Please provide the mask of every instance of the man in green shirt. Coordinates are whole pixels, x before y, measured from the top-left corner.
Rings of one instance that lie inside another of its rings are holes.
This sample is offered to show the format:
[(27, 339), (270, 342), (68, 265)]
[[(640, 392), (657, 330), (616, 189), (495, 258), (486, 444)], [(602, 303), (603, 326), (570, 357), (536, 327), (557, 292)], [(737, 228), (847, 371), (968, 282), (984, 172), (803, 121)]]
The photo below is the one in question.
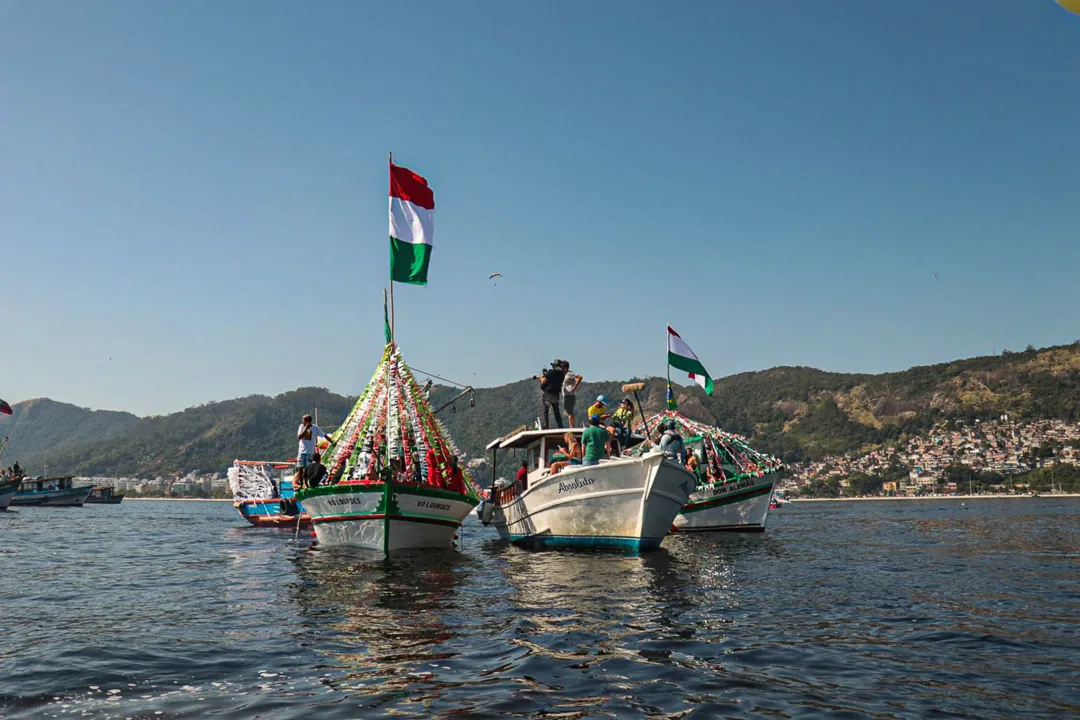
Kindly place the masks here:
[(601, 459), (608, 457), (610, 450), (610, 435), (606, 429), (601, 426), (601, 419), (599, 415), (590, 415), (589, 420), (590, 426), (583, 432), (582, 439), (584, 454), (582, 466), (593, 466), (598, 465)]

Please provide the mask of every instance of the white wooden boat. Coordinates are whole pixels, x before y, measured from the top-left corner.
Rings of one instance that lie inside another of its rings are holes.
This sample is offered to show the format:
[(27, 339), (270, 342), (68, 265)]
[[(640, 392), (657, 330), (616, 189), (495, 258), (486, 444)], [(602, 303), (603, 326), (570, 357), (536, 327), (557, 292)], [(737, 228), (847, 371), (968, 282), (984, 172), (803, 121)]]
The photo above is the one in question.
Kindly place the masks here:
[(779, 481), (780, 473), (761, 473), (733, 482), (702, 485), (692, 494), (689, 501), (675, 519), (672, 530), (677, 532), (716, 531), (764, 532), (766, 526), (774, 484)]
[(688, 449), (695, 453), (705, 471), (697, 476), (695, 489), (688, 502), (675, 519), (672, 532), (722, 531), (761, 532), (765, 530), (773, 492), (780, 479), (782, 466), (779, 460), (753, 449), (741, 437), (692, 420), (674, 410), (668, 410), (653, 416), (638, 427), (639, 432), (645, 423), (654, 430), (663, 423), (673, 420)]
[(296, 495), (311, 519), (320, 546), (349, 545), (386, 552), (414, 548), (450, 547), (463, 520), (479, 502), (478, 491), (463, 463), (455, 461), (461, 456), (394, 344), (389, 344), (375, 374), (341, 427), (331, 435), (335, 443), (326, 458), (330, 484), (298, 491)]
[(554, 475), (549, 474), (551, 458), (566, 432), (581, 435), (582, 429), (522, 430), (489, 443), (494, 471), (499, 451), (516, 449), (525, 451), (530, 469), (525, 484), (515, 481), (493, 489), (491, 512), (483, 513), (504, 538), (514, 543), (536, 548), (590, 548), (643, 551), (657, 548), (668, 533), (673, 520), (688, 500), (696, 482), (692, 473), (655, 451), (635, 457), (617, 457), (593, 466), (570, 465)]

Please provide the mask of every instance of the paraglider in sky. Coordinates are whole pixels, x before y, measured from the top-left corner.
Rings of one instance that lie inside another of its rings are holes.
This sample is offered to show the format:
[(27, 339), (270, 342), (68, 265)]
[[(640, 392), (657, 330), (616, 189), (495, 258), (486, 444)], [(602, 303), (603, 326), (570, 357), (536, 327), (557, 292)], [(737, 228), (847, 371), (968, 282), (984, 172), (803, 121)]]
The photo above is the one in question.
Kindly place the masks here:
[(503, 277), (501, 273), (497, 272), (494, 272), (489, 275), (489, 280), (494, 280), (495, 278), (499, 278)]
[(1080, 15), (1080, 0), (1056, 0), (1059, 5), (1065, 9), (1075, 14)]
[(939, 278), (939, 274), (937, 273), (934, 274), (935, 279), (937, 279)]

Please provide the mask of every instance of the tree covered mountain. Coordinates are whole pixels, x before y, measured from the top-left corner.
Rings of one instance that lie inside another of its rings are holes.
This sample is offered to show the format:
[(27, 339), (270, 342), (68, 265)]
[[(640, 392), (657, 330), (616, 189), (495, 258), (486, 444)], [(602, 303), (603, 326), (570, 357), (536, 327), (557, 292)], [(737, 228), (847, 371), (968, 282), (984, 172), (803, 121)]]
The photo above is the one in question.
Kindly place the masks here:
[[(675, 388), (681, 411), (692, 417), (750, 437), (756, 446), (790, 460), (816, 458), (870, 447), (922, 432), (940, 418), (989, 418), (1006, 412), (1017, 418), (1056, 418), (1080, 421), (1080, 344), (968, 359), (877, 375), (833, 373), (802, 367), (781, 367), (717, 379), (714, 396), (708, 398), (697, 386)], [(19, 403), (12, 418), (0, 418), (0, 433), (12, 436), (4, 464), (17, 459), (32, 472), (40, 472), (47, 460), (50, 472), (104, 475), (148, 475), (176, 471), (223, 471), (235, 458), (274, 459), (294, 456), (294, 431), (302, 413), (318, 408), (320, 425), (334, 428), (356, 401), (320, 388), (303, 388), (273, 397), (255, 396), (202, 405), (166, 416), (138, 418), (127, 413), (88, 410), (45, 399)], [(498, 387), (477, 389), (475, 408), (462, 399), (441, 414), (451, 433), (468, 457), (479, 457), (490, 440), (524, 424), (534, 424), (540, 412), (539, 390), (535, 380), (523, 380)], [(621, 382), (586, 382), (579, 393), (579, 416), (598, 393), (621, 399)], [(665, 380), (648, 377), (641, 397), (647, 413), (664, 408)], [(457, 394), (455, 389), (436, 386), (431, 401), (437, 407)]]

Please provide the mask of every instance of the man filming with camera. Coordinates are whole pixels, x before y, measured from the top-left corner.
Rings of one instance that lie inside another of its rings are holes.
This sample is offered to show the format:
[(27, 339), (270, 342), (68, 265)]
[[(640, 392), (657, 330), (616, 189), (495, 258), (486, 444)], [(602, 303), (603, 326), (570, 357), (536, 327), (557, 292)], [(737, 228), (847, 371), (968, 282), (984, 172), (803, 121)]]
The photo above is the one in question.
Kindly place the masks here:
[(549, 428), (549, 411), (553, 409), (555, 422), (558, 429), (563, 427), (562, 417), (560, 411), (560, 397), (566, 373), (563, 360), (557, 359), (551, 362), (551, 366), (532, 378), (539, 381), (542, 394), (543, 415), (541, 427), (545, 430)]

